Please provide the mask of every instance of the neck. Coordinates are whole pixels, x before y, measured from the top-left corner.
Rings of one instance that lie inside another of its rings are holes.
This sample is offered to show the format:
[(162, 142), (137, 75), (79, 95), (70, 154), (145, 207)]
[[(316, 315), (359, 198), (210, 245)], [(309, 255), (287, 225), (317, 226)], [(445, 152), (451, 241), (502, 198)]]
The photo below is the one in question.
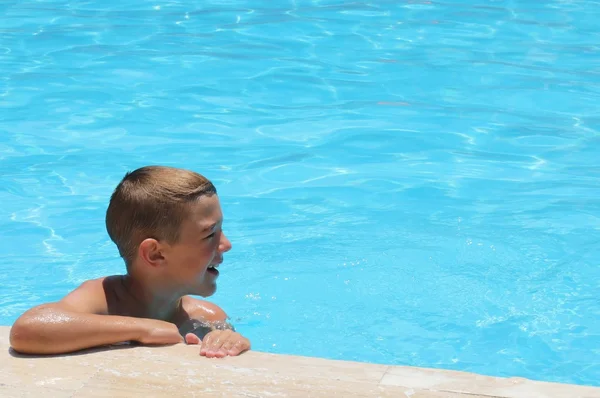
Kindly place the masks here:
[(157, 281), (153, 281), (148, 278), (141, 278), (138, 276), (128, 274), (122, 278), (125, 289), (132, 302), (136, 314), (141, 317), (168, 321), (173, 320), (181, 308), (181, 299), (184, 295), (181, 291), (177, 291), (166, 287)]

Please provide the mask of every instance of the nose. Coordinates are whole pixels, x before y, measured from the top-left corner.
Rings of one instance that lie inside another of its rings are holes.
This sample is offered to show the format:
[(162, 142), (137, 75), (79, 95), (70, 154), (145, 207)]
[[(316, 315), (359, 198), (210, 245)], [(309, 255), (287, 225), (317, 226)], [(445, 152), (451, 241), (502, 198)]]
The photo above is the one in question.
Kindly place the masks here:
[(232, 244), (231, 243), (224, 233), (221, 233), (219, 245), (219, 251), (223, 253), (228, 251), (232, 248)]

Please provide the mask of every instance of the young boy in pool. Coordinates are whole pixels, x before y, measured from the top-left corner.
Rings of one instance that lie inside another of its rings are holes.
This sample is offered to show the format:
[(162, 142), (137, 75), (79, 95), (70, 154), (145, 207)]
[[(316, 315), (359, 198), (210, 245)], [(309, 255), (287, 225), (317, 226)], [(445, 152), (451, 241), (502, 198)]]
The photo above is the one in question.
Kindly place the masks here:
[[(15, 351), (30, 354), (58, 354), (99, 346), (131, 341), (146, 345), (163, 345), (181, 343), (200, 345), (200, 355), (211, 357), (235, 356), (249, 349), (251, 343), (231, 327), (223, 310), (214, 304), (193, 298), (188, 295), (208, 297), (216, 291), (217, 268), (223, 260), (223, 254), (231, 249), (231, 244), (222, 231), (223, 218), (216, 190), (211, 182), (199, 174), (183, 169), (158, 166), (147, 166), (126, 174), (113, 193), (106, 214), (106, 225), (108, 233), (125, 262), (127, 273), (87, 281), (57, 302), (40, 305), (25, 312), (13, 325), (10, 335), (10, 344)], [(200, 325), (206, 334), (192, 333)]]

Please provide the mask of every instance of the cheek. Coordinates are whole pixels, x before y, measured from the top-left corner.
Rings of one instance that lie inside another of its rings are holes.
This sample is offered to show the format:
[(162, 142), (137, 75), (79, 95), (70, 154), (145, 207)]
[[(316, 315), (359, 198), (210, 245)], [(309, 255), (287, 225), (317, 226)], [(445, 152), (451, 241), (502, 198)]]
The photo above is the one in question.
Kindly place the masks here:
[(214, 256), (215, 250), (217, 246), (212, 244), (196, 246), (193, 250), (189, 252), (186, 258), (186, 262), (189, 264), (194, 264), (196, 267), (201, 266), (206, 266), (211, 261)]
[(179, 251), (176, 256), (172, 257), (173, 261), (181, 268), (191, 270), (198, 270), (198, 268), (206, 267), (209, 263), (213, 259), (218, 248), (218, 241), (213, 242), (207, 242), (204, 244), (187, 246), (184, 250)]
[(216, 237), (210, 240), (210, 242), (205, 242), (207, 243), (199, 248), (200, 255), (202, 255), (206, 257), (211, 256), (213, 256), (216, 251), (218, 250), (219, 242), (218, 238)]
[(201, 259), (202, 255), (202, 251), (197, 248), (193, 247), (189, 247), (184, 251), (180, 252), (175, 259), (179, 267), (186, 269), (192, 269), (198, 267), (198, 263), (202, 261)]

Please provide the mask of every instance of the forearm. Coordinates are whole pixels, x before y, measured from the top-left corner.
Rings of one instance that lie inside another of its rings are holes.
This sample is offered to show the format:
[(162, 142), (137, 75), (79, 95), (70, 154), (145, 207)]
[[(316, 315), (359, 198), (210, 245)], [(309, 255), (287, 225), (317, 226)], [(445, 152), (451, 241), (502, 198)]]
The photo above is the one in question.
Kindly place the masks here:
[(10, 341), (12, 348), (18, 352), (30, 354), (54, 354), (65, 353), (93, 347), (111, 344), (138, 339), (144, 327), (144, 320), (140, 319), (120, 316), (101, 315), (77, 313), (55, 308), (49, 306), (43, 308), (35, 309), (25, 314), (15, 322), (11, 330)]

